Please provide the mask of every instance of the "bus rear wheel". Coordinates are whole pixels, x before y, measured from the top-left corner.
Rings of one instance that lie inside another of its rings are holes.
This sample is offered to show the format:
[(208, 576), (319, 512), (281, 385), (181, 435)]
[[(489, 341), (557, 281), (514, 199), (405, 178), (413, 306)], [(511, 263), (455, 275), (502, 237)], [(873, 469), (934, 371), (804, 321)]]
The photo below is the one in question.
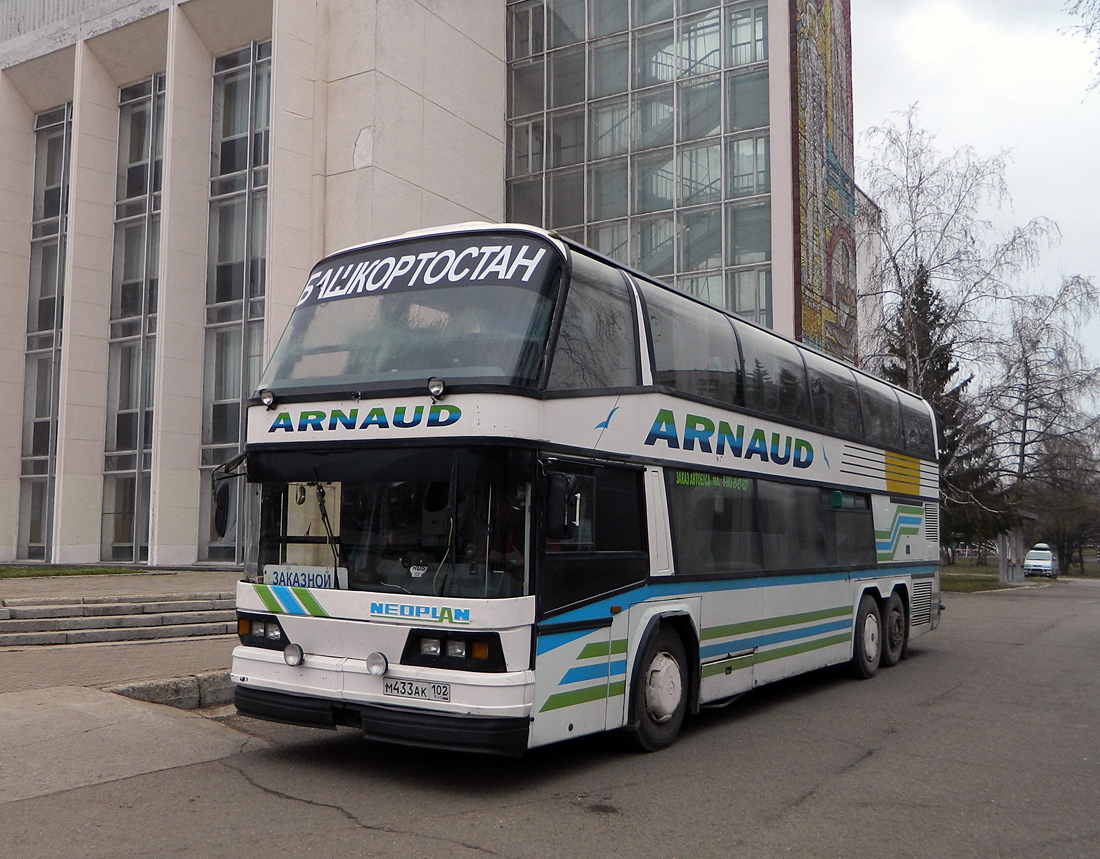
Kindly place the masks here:
[(857, 613), (855, 627), (853, 655), (850, 665), (853, 674), (858, 678), (868, 679), (874, 676), (879, 666), (882, 653), (882, 623), (877, 602), (870, 593), (862, 595)]
[(894, 591), (886, 602), (883, 611), (883, 628), (881, 665), (888, 667), (894, 666), (904, 657), (908, 641), (908, 631), (904, 604), (899, 594)]
[(679, 636), (668, 626), (662, 625), (650, 639), (635, 668), (631, 691), (631, 701), (637, 727), (626, 734), (628, 741), (637, 748), (646, 751), (657, 751), (670, 745), (679, 733), (687, 709), (687, 670), (685, 649)]

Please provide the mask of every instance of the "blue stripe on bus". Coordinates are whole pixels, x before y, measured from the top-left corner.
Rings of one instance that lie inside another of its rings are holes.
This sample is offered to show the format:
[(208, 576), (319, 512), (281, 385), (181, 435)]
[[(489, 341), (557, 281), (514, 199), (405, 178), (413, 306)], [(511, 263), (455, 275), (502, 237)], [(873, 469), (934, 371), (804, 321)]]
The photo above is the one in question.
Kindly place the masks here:
[(563, 633), (553, 633), (539, 636), (537, 644), (537, 653), (540, 655), (551, 651), (592, 633), (595, 630), (578, 630), (578, 631)]
[(563, 677), (558, 685), (562, 685), (622, 675), (626, 674), (626, 660), (617, 660), (610, 663), (603, 662), (571, 668)]
[(705, 659), (730, 653), (730, 644), (735, 644), (737, 651), (762, 648), (775, 644), (810, 638), (838, 631), (849, 631), (851, 627), (851, 619), (846, 619), (808, 627), (803, 627), (747, 638), (739, 638), (732, 642), (728, 641), (718, 644), (700, 647), (700, 658)]
[(270, 586), (272, 591), (288, 614), (299, 615), (308, 615), (307, 611), (300, 603), (289, 587), (283, 586)]

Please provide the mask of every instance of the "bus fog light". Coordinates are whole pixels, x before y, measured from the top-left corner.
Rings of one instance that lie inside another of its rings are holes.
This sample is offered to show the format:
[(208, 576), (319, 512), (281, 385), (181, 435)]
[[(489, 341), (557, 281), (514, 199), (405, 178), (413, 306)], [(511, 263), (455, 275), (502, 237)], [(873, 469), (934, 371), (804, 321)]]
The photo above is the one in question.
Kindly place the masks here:
[(302, 647), (294, 642), (286, 646), (283, 651), (284, 660), (288, 666), (295, 667), (299, 666), (303, 662), (304, 653)]
[(388, 662), (383, 653), (375, 651), (369, 654), (365, 659), (367, 673), (374, 676), (380, 676), (385, 674), (388, 668)]
[(423, 655), (437, 656), (441, 654), (441, 643), (439, 638), (422, 638), (420, 641), (420, 654)]
[(446, 643), (446, 656), (453, 657), (466, 658), (466, 642), (463, 640), (448, 640)]

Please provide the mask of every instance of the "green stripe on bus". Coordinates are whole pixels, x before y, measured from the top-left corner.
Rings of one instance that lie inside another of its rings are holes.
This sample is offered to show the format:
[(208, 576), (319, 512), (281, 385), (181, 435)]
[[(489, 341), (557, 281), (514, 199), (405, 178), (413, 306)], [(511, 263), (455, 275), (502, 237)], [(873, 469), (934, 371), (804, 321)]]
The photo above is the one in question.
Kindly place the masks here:
[(620, 639), (609, 642), (605, 641), (589, 643), (580, 652), (577, 659), (584, 659), (602, 657), (606, 657), (613, 654), (622, 654), (626, 652), (627, 647), (627, 643), (625, 639)]
[(259, 584), (253, 584), (255, 591), (268, 610), (276, 614), (283, 613), (282, 607), (268, 586)]
[(803, 613), (778, 617), (725, 625), (704, 629), (701, 635), (702, 641), (734, 636), (771, 629), (798, 625), (832, 618), (848, 616), (852, 614), (852, 606), (838, 606), (838, 607)]
[(597, 686), (593, 686), (566, 692), (557, 693), (549, 696), (539, 711), (544, 712), (607, 698), (609, 694), (609, 688), (607, 684), (602, 684)]
[(758, 651), (755, 656), (755, 662), (759, 663), (796, 655), (839, 644), (851, 642), (850, 635), (845, 632), (825, 638), (814, 640), (771, 650)]
[(309, 590), (299, 587), (292, 587), (291, 590), (298, 599), (309, 614), (315, 617), (328, 618), (327, 613), (316, 600)]
[(713, 676), (735, 670), (739, 670), (750, 667), (754, 664), (754, 654), (746, 654), (728, 659), (724, 659), (713, 663), (708, 663), (702, 666), (702, 675), (704, 678)]

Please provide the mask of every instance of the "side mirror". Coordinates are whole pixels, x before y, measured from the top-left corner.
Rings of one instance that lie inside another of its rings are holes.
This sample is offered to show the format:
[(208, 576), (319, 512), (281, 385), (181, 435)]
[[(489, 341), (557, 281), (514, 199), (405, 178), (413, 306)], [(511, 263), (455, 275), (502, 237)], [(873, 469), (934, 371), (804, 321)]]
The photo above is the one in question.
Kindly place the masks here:
[(577, 522), (576, 510), (579, 499), (576, 476), (558, 473), (548, 475), (548, 483), (544, 521), (545, 536), (549, 539), (559, 540), (571, 538), (575, 533)]
[(227, 531), (230, 506), (230, 487), (227, 481), (221, 481), (214, 491), (214, 501), (213, 520), (214, 530), (218, 538), (224, 537)]

